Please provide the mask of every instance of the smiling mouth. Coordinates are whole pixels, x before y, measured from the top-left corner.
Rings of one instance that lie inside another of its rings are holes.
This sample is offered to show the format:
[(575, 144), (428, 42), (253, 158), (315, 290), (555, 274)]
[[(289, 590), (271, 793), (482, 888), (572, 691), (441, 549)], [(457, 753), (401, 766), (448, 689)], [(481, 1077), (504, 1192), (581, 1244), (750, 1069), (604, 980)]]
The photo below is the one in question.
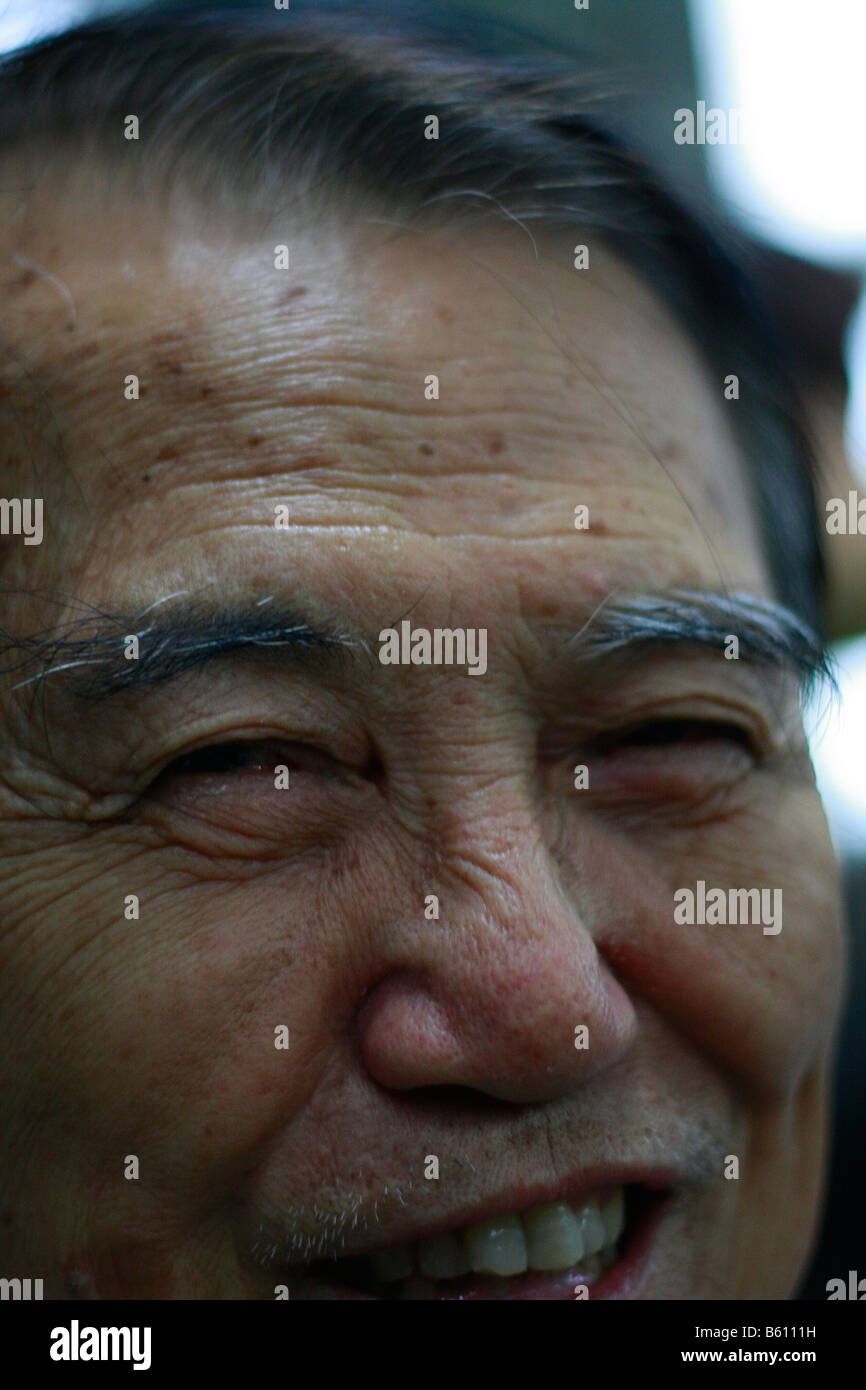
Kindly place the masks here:
[(317, 1287), (319, 1297), (339, 1299), (444, 1300), (551, 1299), (574, 1298), (579, 1285), (586, 1286), (586, 1297), (616, 1296), (649, 1240), (666, 1194), (638, 1184), (626, 1184), (581, 1197), (577, 1202), (556, 1201), (509, 1213), (409, 1243), (396, 1244), (355, 1258), (323, 1260), (306, 1267), (302, 1284)]

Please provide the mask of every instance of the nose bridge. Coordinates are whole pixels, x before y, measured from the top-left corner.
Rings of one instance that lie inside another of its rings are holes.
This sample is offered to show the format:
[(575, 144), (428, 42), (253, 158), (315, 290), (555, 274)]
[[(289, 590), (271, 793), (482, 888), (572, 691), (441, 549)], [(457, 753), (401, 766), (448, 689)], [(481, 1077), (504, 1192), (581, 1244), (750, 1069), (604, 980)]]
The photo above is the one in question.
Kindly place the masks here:
[(399, 750), (405, 757), (394, 789), (400, 812), (424, 846), (424, 859), (438, 875), (460, 874), (462, 865), (469, 880), (480, 882), (486, 869), (495, 870), (539, 835), (532, 781), (534, 762), (534, 730), (529, 718), (506, 717), (490, 685), (481, 690), (465, 681), (451, 685), (448, 700), (437, 700), (425, 710), (423, 739)]
[(588, 924), (581, 916), (579, 904), (565, 892), (535, 809), (518, 774), (503, 774), (482, 784), (477, 783), (441, 811), (437, 834), (439, 899), (443, 923), (450, 916), (459, 935), (472, 938), (472, 967), (484, 967), (504, 996), (515, 999), (523, 993), (522, 1007), (531, 1011), (533, 988), (543, 1008), (559, 1001), (563, 1006), (578, 977), (592, 971), (599, 962)]
[(483, 886), (495, 893), (518, 885), (520, 875), (531, 862), (540, 869), (538, 858), (544, 853), (538, 814), (525, 773), (512, 762), (509, 768), (480, 764), (475, 759), (433, 801), (430, 827), (441, 871), (446, 881), (451, 877), (481, 891)]
[(470, 935), (476, 960), (487, 958), (487, 969), (493, 973), (514, 971), (537, 978), (558, 958), (558, 969), (586, 968), (586, 957), (596, 952), (576, 902), (565, 894), (553, 853), (547, 816), (532, 786), (532, 763), (514, 743), (506, 744), (486, 736), (459, 750), (459, 764), (435, 773), (427, 780), (423, 823), (425, 895), (436, 894), (443, 930), (440, 940), (445, 947), (449, 924), (458, 937)]

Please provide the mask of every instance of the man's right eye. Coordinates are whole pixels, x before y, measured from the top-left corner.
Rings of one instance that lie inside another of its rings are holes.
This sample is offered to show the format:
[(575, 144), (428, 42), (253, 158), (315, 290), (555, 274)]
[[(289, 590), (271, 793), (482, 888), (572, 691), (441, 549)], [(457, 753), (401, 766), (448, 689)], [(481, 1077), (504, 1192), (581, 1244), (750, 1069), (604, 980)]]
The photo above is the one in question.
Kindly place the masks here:
[(345, 826), (374, 793), (366, 772), (338, 755), (313, 744), (271, 734), (259, 736), (254, 729), (239, 736), (224, 738), (182, 751), (155, 772), (137, 798), (138, 810), (170, 839), (202, 849), (227, 843), (218, 837), (238, 835), (239, 853), (252, 852), (256, 846), (322, 844), (328, 837), (342, 834)]
[(330, 755), (303, 743), (273, 739), (246, 739), (206, 745), (182, 755), (167, 765), (156, 780), (161, 784), (172, 778), (222, 778), (247, 774), (267, 775), (272, 778), (277, 766), (286, 766), (289, 771), (329, 777), (339, 774), (339, 764)]
[(165, 772), (175, 775), (190, 774), (217, 775), (240, 771), (262, 771), (277, 765), (278, 759), (270, 760), (266, 751), (270, 745), (259, 742), (238, 742), (210, 745), (185, 754), (166, 767)]

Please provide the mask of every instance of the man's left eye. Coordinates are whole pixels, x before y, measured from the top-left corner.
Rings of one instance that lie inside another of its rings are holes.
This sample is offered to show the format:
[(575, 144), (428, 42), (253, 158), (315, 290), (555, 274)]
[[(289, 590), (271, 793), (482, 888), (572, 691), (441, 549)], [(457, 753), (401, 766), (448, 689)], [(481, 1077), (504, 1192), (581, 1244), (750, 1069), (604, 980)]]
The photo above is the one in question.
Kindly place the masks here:
[(713, 742), (734, 743), (750, 753), (755, 751), (751, 734), (745, 727), (728, 721), (697, 719), (666, 718), (648, 721), (622, 733), (610, 736), (610, 744), (618, 748), (630, 747), (641, 748), (665, 747), (695, 749)]
[(737, 785), (761, 765), (763, 755), (756, 736), (746, 726), (727, 720), (667, 717), (648, 720), (625, 729), (608, 731), (586, 745), (580, 759), (588, 769), (587, 789), (607, 798), (660, 802), (695, 802), (710, 793)]

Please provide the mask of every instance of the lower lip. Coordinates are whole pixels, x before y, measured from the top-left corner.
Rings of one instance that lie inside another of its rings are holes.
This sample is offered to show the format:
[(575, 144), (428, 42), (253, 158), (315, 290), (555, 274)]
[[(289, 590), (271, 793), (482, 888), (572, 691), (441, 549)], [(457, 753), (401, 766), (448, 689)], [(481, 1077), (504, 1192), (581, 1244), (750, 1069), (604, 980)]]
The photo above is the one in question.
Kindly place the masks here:
[[(588, 1301), (609, 1300), (625, 1300), (632, 1298), (641, 1280), (656, 1233), (669, 1205), (670, 1194), (659, 1200), (643, 1217), (631, 1236), (621, 1258), (600, 1276), (583, 1278), (578, 1266), (563, 1272), (535, 1272), (502, 1278), (481, 1275), (471, 1276), (460, 1281), (459, 1290), (419, 1275), (401, 1297), (411, 1301), (480, 1301), (513, 1300), (574, 1301), (582, 1285), (586, 1286)], [(385, 1301), (343, 1286), (318, 1281), (317, 1297), (338, 1300)]]

